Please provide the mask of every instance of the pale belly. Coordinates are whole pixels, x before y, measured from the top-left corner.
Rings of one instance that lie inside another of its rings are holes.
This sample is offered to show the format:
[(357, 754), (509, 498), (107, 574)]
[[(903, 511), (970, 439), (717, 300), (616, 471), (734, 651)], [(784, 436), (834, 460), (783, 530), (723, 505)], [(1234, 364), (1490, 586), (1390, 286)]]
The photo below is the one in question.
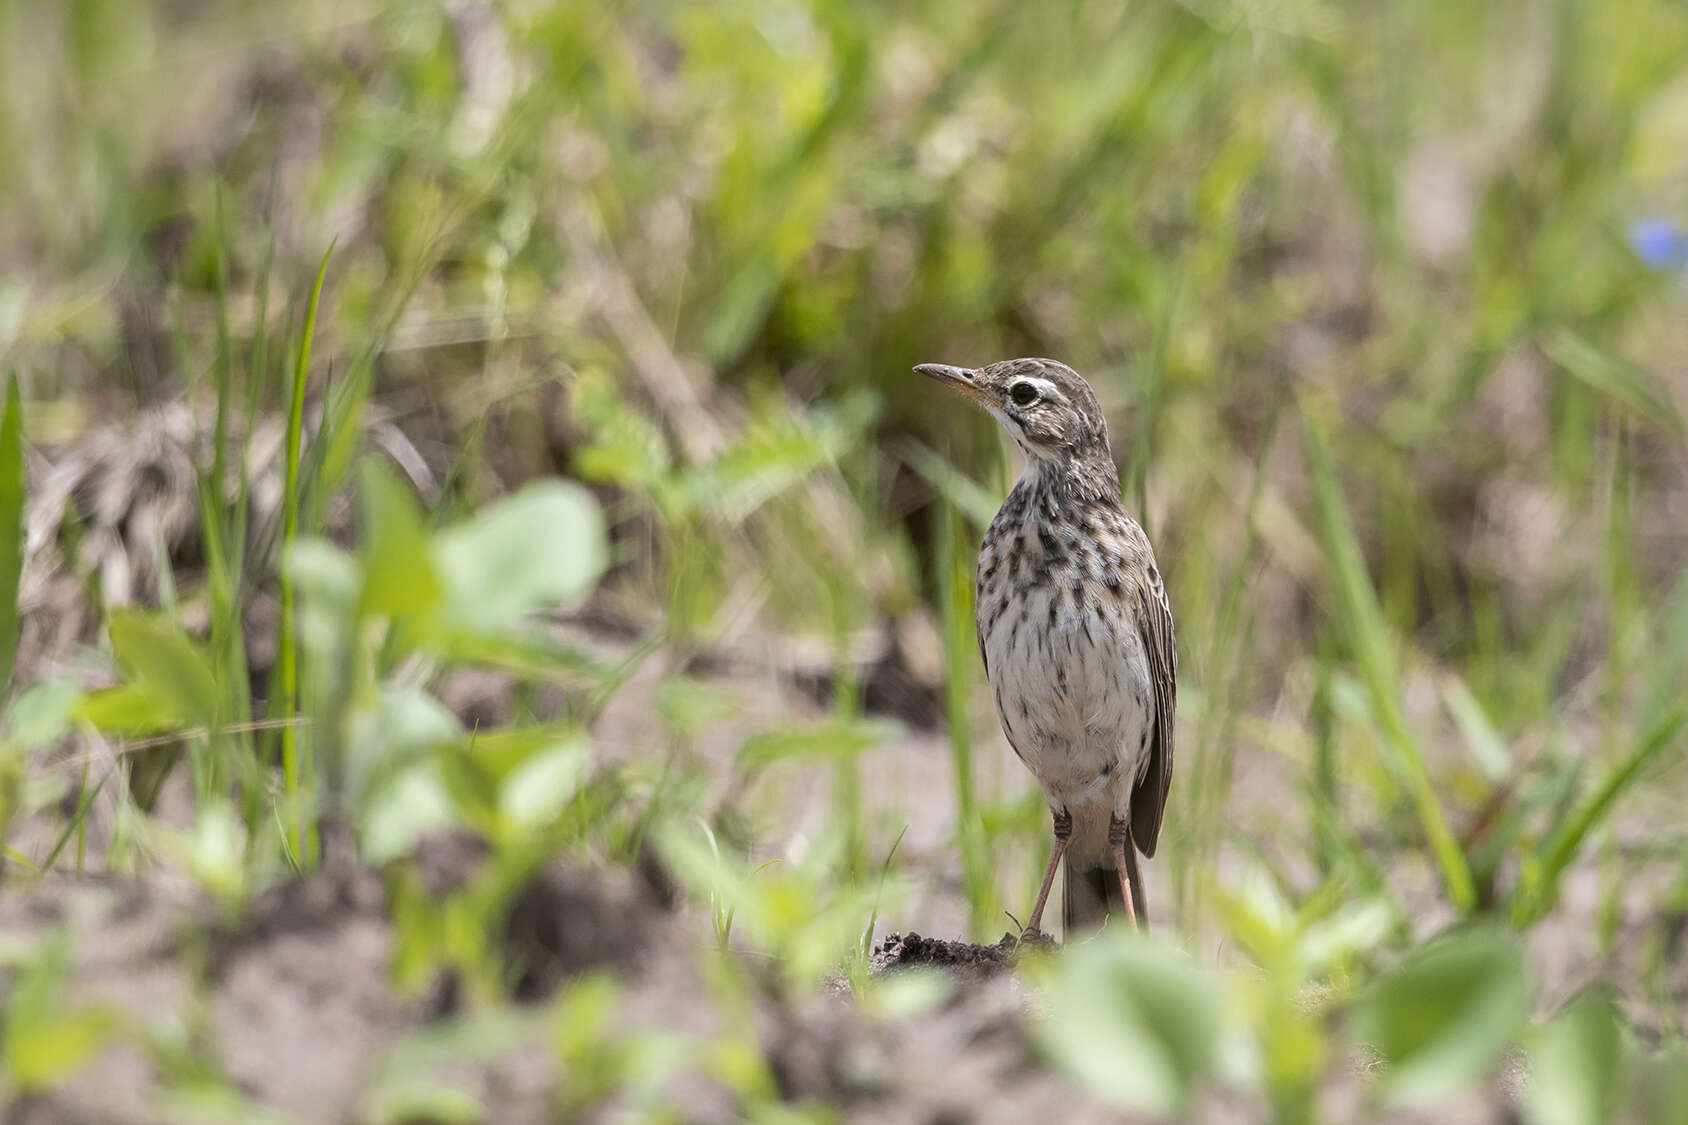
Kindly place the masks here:
[(1105, 837), (1109, 816), (1128, 817), (1131, 791), (1147, 761), (1154, 706), (1146, 657), (1138, 632), (1116, 600), (1096, 599), (1081, 610), (1062, 586), (1033, 588), (1022, 607), (1008, 609), (980, 627), (993, 696), (1008, 739), (1044, 789), (1052, 808), (1070, 812), (1074, 818), (1074, 851), (1106, 853)]

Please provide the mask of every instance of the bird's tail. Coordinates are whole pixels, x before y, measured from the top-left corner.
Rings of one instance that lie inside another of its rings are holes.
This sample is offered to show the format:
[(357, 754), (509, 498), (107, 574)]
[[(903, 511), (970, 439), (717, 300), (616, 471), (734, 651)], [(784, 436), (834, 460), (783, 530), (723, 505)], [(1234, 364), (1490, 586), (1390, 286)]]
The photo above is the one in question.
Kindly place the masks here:
[[(1063, 940), (1068, 941), (1101, 928), (1111, 915), (1124, 917), (1124, 905), (1118, 877), (1110, 860), (1097, 864), (1069, 858), (1064, 861), (1065, 871), (1063, 905)], [(1146, 900), (1137, 856), (1129, 841), (1126, 848), (1127, 872), (1138, 927), (1146, 931), (1148, 927)]]

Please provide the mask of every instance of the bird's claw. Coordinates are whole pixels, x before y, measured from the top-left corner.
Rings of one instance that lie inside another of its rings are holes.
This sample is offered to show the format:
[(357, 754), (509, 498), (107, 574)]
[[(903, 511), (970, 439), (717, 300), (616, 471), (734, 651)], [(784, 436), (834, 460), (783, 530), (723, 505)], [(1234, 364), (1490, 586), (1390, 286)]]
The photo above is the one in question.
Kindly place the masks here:
[(1029, 947), (1045, 949), (1053, 949), (1057, 947), (1055, 939), (1049, 934), (1035, 927), (1028, 927), (1019, 934), (1016, 945), (1019, 949)]

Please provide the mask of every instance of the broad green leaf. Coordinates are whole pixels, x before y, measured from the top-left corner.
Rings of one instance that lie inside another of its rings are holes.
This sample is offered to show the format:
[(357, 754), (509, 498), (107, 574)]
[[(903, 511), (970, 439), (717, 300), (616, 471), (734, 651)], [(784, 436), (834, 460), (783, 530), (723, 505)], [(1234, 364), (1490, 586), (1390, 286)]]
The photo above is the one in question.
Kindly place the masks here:
[(1499, 932), (1475, 931), (1438, 940), (1411, 953), (1400, 965), (1374, 982), (1355, 1004), (1351, 1031), (1356, 1041), (1374, 1047), (1391, 1068), (1386, 1081), (1392, 1097), (1403, 1102), (1430, 1100), (1450, 1094), (1486, 1074), (1528, 1015), (1528, 994), (1521, 955), (1515, 939)]
[(216, 898), (226, 902), (237, 902), (243, 894), (246, 880), (246, 831), (232, 804), (224, 799), (212, 799), (200, 808), (195, 821), (188, 854), (189, 868), (196, 879)]
[(1199, 1083), (1211, 1072), (1219, 1055), (1223, 999), (1214, 981), (1185, 955), (1134, 934), (1106, 932), (1091, 942), (1067, 949), (1056, 964), (1056, 975), (1044, 993), (1046, 1009), (1035, 1030), (1051, 1060), (1100, 1096), (1128, 1109), (1175, 1118), (1188, 1104)]
[(328, 602), (341, 611), (352, 609), (361, 586), (362, 571), (356, 558), (324, 539), (316, 538), (300, 538), (282, 557), (282, 572), (293, 581), (301, 594)]
[(109, 735), (131, 738), (162, 734), (180, 729), (182, 722), (174, 708), (145, 687), (136, 683), (124, 683), (89, 693), (76, 703), (71, 713), (73, 718)]
[(435, 569), (422, 516), (411, 493), (392, 476), (373, 461), (365, 461), (362, 482), (363, 516), (364, 521), (361, 550), (363, 582), (358, 615), (419, 616), (433, 611), (444, 589)]
[(564, 721), (509, 727), (488, 732), (476, 731), (471, 733), (462, 752), (474, 764), (476, 771), (501, 789), (509, 776), (531, 758), (559, 745), (575, 743), (583, 737), (577, 724)]
[(188, 726), (215, 728), (219, 720), (219, 700), (216, 682), (208, 659), (176, 623), (161, 615), (121, 609), (112, 613), (107, 627), (118, 663), (134, 682)]
[(16, 696), (6, 714), (9, 739), (21, 747), (33, 749), (54, 741), (66, 731), (77, 707), (85, 697), (83, 688), (76, 680), (66, 677), (58, 677), (32, 685)]
[(587, 775), (591, 748), (582, 736), (577, 738), (548, 747), (527, 757), (506, 776), (500, 788), (500, 812), (509, 824), (523, 829), (539, 828), (555, 820), (579, 790)]
[(303, 600), (294, 618), (296, 639), (320, 667), (333, 667), (332, 656), (342, 644), (350, 640), (349, 625), (354, 621), (363, 586), (360, 563), (351, 555), (323, 539), (301, 538), (283, 553), (281, 569)]
[(62, 936), (48, 939), (9, 987), (4, 1008), (0, 1053), (8, 1085), (17, 1093), (29, 1094), (50, 1090), (75, 1074), (108, 1042), (116, 1030), (115, 1019), (104, 1010), (71, 1004), (67, 995), (72, 967), (69, 944)]
[(462, 737), (463, 731), (455, 716), (440, 700), (418, 688), (394, 685), (383, 688), (375, 702), (355, 709), (348, 722), (347, 775), (347, 796), (354, 805), (379, 797), (386, 778), (430, 755), (432, 751), (450, 745)]
[(363, 854), (370, 863), (379, 865), (409, 853), (426, 834), (457, 824), (456, 808), (435, 764), (429, 761), (401, 771), (370, 797), (360, 823), (360, 843)]
[(1527, 1102), (1530, 1125), (1603, 1125), (1614, 1118), (1622, 1083), (1623, 1045), (1618, 1013), (1607, 996), (1591, 992), (1574, 1000), (1539, 1031), (1531, 1052), (1531, 1073)]
[(18, 377), (8, 379), (4, 412), (0, 419), (0, 696), (4, 695), (11, 682), (19, 635), (19, 612), (18, 599), (24, 548), (24, 513), (26, 482), (22, 428), (23, 420)]
[(590, 592), (607, 563), (603, 518), (595, 501), (583, 487), (557, 479), (530, 485), (436, 536), (433, 557), (451, 595), (447, 608), (454, 621), (479, 633), (503, 629), (537, 611), (576, 602)]
[(1297, 962), (1309, 979), (1327, 971), (1333, 964), (1377, 949), (1395, 926), (1399, 916), (1394, 906), (1384, 899), (1371, 899), (1347, 907), (1331, 917), (1309, 925), (1296, 941)]

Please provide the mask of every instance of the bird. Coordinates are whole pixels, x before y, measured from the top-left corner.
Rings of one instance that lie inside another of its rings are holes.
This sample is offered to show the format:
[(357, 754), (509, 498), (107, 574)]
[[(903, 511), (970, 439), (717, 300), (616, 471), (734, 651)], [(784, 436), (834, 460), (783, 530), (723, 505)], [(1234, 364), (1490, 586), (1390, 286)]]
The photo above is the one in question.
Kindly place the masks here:
[(1024, 470), (983, 536), (978, 560), (975, 613), (980, 653), (1001, 725), (1013, 750), (1041, 786), (1050, 808), (1054, 844), (1024, 935), (1042, 936), (1041, 921), (1057, 868), (1065, 861), (1063, 917), (1065, 939), (1098, 929), (1117, 911), (1127, 924), (1147, 928), (1148, 914), (1136, 852), (1154, 857), (1173, 772), (1177, 649), (1170, 601), (1150, 541), (1123, 503), (1101, 406), (1088, 382), (1068, 365), (1048, 358), (1018, 358), (973, 369), (928, 362), (913, 370), (985, 407), (1024, 454)]

